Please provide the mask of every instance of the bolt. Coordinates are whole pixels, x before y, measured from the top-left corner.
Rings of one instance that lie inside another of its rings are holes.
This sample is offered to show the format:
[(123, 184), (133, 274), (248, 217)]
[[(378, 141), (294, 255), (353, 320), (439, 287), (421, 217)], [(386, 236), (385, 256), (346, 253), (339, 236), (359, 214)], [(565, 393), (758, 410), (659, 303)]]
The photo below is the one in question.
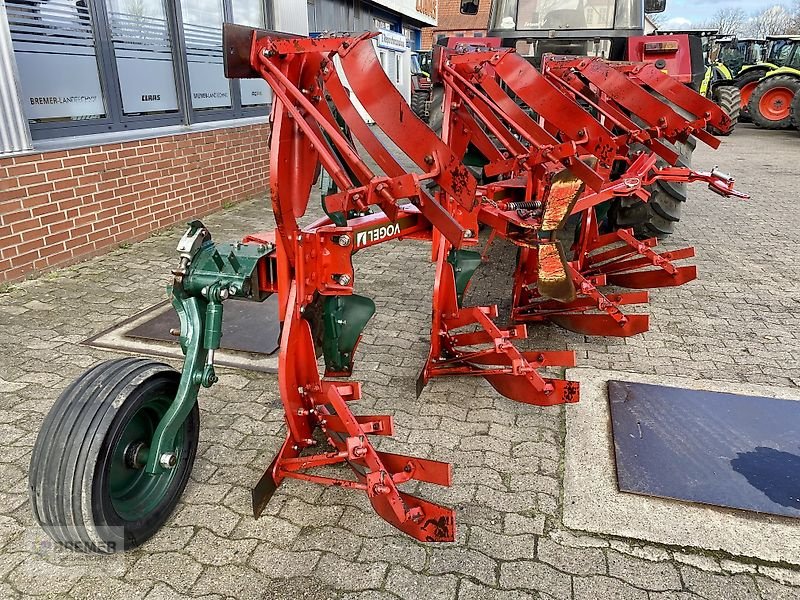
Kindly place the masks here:
[(381, 495), (389, 493), (390, 489), (388, 486), (381, 484), (377, 484), (373, 486), (373, 493), (376, 495)]
[(465, 239), (469, 239), (473, 237), (474, 236), (474, 232), (472, 230), (468, 229), (464, 231), (464, 237)]
[(429, 154), (424, 157), (424, 161), (427, 165), (431, 165), (434, 163), (434, 159), (432, 155)]
[(355, 447), (352, 452), (355, 457), (362, 457), (366, 455), (368, 450), (364, 447)]
[(170, 452), (160, 455), (159, 462), (162, 467), (166, 469), (171, 469), (176, 466), (178, 461), (177, 456), (174, 452)]
[(226, 300), (231, 294), (235, 294), (235, 288), (231, 287), (230, 292), (229, 289), (221, 289), (219, 295), (221, 300)]
[(339, 235), (338, 244), (340, 246), (345, 247), (350, 245), (351, 241), (350, 235), (344, 234), (340, 236)]
[(175, 336), (180, 336), (181, 332), (179, 328), (171, 328), (169, 331), (170, 335)]
[(228, 289), (230, 294), (235, 296), (239, 291), (239, 288), (235, 285), (230, 285)]
[(337, 283), (342, 286), (346, 286), (351, 282), (351, 278), (350, 275), (346, 274), (340, 274), (336, 279)]

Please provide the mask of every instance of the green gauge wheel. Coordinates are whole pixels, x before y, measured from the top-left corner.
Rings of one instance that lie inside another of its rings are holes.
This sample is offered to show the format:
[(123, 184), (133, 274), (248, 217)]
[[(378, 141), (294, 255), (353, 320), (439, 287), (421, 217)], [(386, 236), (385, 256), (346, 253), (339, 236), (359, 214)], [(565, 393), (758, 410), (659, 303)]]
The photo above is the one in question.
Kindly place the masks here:
[(159, 422), (170, 406), (177, 392), (180, 374), (166, 364), (144, 359), (125, 358), (101, 363), (83, 374), (62, 393), (45, 419), (34, 446), (29, 473), (30, 496), (35, 518), (53, 540), (68, 547), (89, 552), (112, 553), (136, 547), (154, 535), (174, 510), (188, 481), (197, 450), (199, 427), (199, 410), (196, 404), (176, 436), (174, 452), (163, 458), (162, 463), (172, 465), (159, 474), (151, 475), (145, 472), (150, 441)]

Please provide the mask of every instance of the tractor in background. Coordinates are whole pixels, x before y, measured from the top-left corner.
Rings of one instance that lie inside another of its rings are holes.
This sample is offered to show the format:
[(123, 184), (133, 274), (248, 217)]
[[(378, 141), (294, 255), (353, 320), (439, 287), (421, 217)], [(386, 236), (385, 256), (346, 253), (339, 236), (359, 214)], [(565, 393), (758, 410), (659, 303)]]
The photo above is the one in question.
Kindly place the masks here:
[[(735, 85), (733, 71), (720, 57), (721, 46), (733, 43), (733, 36), (720, 36), (715, 29), (695, 29), (693, 30), (661, 30), (652, 37), (662, 38), (666, 36), (687, 36), (688, 40), (677, 37), (678, 47), (688, 42), (690, 47), (699, 42), (703, 59), (703, 74), (698, 86), (697, 80), (688, 79), (680, 72), (674, 73), (675, 77), (691, 86), (701, 94), (712, 100), (724, 110), (734, 123), (738, 122), (742, 104), (740, 89)], [(659, 62), (655, 52), (649, 52), (645, 44), (641, 55), (635, 57), (638, 60)], [(662, 49), (667, 52), (663, 44), (649, 44), (652, 49)], [(693, 77), (700, 70), (699, 65), (692, 64)], [(667, 69), (671, 75), (676, 66), (667, 64)], [(714, 135), (723, 135), (721, 131), (714, 131)], [(731, 128), (725, 135), (732, 133)], [(671, 47), (668, 43), (667, 48)]]
[(750, 37), (746, 38), (738, 38), (734, 36), (720, 36), (715, 42), (715, 51), (717, 60), (725, 65), (730, 71), (733, 78), (737, 78), (742, 73), (763, 62), (766, 58), (769, 48), (769, 43), (767, 39)]
[(424, 52), (412, 52), (411, 57), (411, 94), (410, 105), (414, 113), (422, 120), (427, 122), (430, 115), (430, 111), (432, 84), (430, 75), (431, 67), (431, 51)]
[[(767, 61), (744, 71), (739, 80), (743, 92), (743, 99), (747, 95), (747, 112), (751, 120), (758, 126), (765, 129), (786, 129), (792, 127), (800, 127), (800, 101), (798, 97), (800, 89), (800, 35), (787, 35), (785, 36), (770, 36), (771, 45)], [(746, 87), (749, 93), (744, 93)], [(741, 80), (749, 83), (742, 84)]]

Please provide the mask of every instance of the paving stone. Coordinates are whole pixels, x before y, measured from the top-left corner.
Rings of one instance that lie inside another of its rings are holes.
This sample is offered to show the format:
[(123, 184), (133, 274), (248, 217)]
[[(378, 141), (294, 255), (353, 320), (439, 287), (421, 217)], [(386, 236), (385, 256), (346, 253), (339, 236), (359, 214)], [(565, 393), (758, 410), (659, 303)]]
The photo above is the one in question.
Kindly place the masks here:
[(385, 584), (385, 588), (405, 600), (451, 600), (456, 598), (457, 588), (457, 578), (452, 575), (441, 575), (431, 576), (415, 573), (401, 566), (393, 565), (390, 569)]
[(573, 582), (574, 588), (574, 600), (606, 600), (612, 598), (616, 600), (647, 600), (648, 594), (643, 590), (634, 587), (619, 580), (603, 576), (592, 576), (588, 577), (576, 577)]
[(235, 598), (243, 600), (260, 600), (265, 597), (278, 598), (283, 587), (281, 583), (275, 583), (262, 573), (242, 565), (229, 565), (217, 566), (209, 565), (204, 568), (202, 573), (192, 587), (192, 595), (218, 594), (228, 598)]
[(675, 552), (673, 555), (674, 560), (677, 562), (695, 567), (702, 570), (712, 572), (719, 572), (720, 568), (716, 559), (700, 554), (688, 554)]
[(763, 577), (756, 577), (755, 582), (763, 600), (795, 600), (800, 597), (800, 588), (786, 585), (780, 583)]
[(233, 530), (242, 517), (224, 506), (208, 504), (199, 504), (195, 505), (186, 505), (182, 507), (174, 518), (175, 525), (188, 525), (204, 527), (210, 530), (220, 536), (228, 536)]
[(545, 564), (531, 561), (518, 561), (516, 562), (508, 562), (500, 564), (500, 587), (507, 589), (519, 589), (545, 592), (560, 600), (572, 600), (572, 577)]
[(498, 572), (498, 566), (496, 562), (483, 553), (459, 547), (449, 548), (441, 547), (431, 549), (426, 573), (433, 574), (455, 573), (474, 578), (487, 585), (497, 585)]
[(198, 562), (205, 565), (241, 564), (245, 562), (259, 541), (252, 539), (240, 539), (236, 540), (229, 537), (220, 537), (201, 527), (184, 550)]
[(747, 574), (731, 575), (716, 574), (689, 567), (681, 567), (681, 573), (685, 588), (710, 600), (743, 600), (757, 597), (757, 592), (753, 577)]
[(263, 543), (254, 550), (248, 561), (248, 565), (270, 577), (277, 576), (287, 578), (308, 576), (313, 572), (322, 555), (320, 551), (289, 551), (269, 546), (267, 543)]
[(427, 557), (426, 551), (422, 544), (408, 538), (398, 536), (388, 537), (363, 539), (363, 544), (357, 560), (361, 562), (382, 561), (392, 564), (401, 565), (418, 572), (422, 570), (426, 563)]
[(131, 568), (126, 576), (126, 580), (133, 582), (144, 577), (162, 582), (179, 592), (186, 593), (198, 578), (203, 570), (202, 566), (187, 555), (175, 552), (163, 552), (142, 555)]
[(458, 600), (535, 600), (538, 596), (519, 590), (500, 590), (495, 588), (474, 583), (468, 580), (462, 580), (459, 587)]
[(503, 529), (506, 534), (516, 534), (527, 533), (541, 536), (544, 533), (545, 519), (544, 515), (538, 514), (530, 517), (514, 513), (506, 513), (504, 517), (504, 522)]
[(59, 566), (51, 564), (42, 560), (38, 560), (36, 556), (30, 556), (17, 566), (7, 577), (8, 581), (18, 590), (25, 590), (25, 594), (38, 595), (48, 594), (65, 595), (86, 573), (88, 569), (84, 566)]
[(549, 564), (562, 571), (576, 575), (606, 574), (606, 560), (602, 551), (596, 548), (578, 549), (560, 545), (547, 538), (538, 539), (537, 558), (542, 561)]
[(800, 572), (783, 568), (762, 565), (758, 567), (758, 572), (768, 577), (777, 581), (795, 586), (800, 586)]
[(612, 577), (616, 577), (639, 588), (656, 591), (680, 590), (682, 587), (678, 571), (673, 564), (665, 562), (654, 562), (629, 556), (610, 550), (607, 554), (608, 574)]
[(533, 559), (536, 553), (536, 536), (526, 534), (515, 535), (497, 534), (479, 527), (472, 527), (469, 538), (469, 546), (488, 555), (496, 557), (502, 560)]
[(362, 538), (346, 530), (336, 527), (323, 527), (319, 528), (310, 528), (302, 532), (293, 542), (292, 549), (296, 551), (305, 550), (317, 550), (330, 552), (344, 559), (354, 559), (358, 556), (363, 544)]
[(333, 554), (325, 553), (314, 571), (314, 576), (326, 585), (340, 590), (353, 591), (381, 588), (389, 565), (381, 562), (361, 563), (345, 560)]

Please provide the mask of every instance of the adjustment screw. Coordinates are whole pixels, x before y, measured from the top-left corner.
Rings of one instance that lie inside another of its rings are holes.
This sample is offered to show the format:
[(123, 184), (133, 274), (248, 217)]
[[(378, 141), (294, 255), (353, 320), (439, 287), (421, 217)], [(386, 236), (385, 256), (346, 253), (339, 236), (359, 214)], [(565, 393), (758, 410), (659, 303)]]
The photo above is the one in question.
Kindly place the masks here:
[(160, 455), (159, 462), (162, 467), (166, 469), (171, 469), (176, 466), (178, 461), (177, 456), (174, 452), (170, 452)]
[(342, 274), (337, 277), (336, 281), (337, 281), (339, 285), (343, 286), (347, 286), (351, 281), (351, 279), (350, 275), (346, 274)]
[(349, 235), (345, 234), (339, 236), (338, 243), (339, 246), (344, 247), (349, 246), (351, 242), (351, 239)]

